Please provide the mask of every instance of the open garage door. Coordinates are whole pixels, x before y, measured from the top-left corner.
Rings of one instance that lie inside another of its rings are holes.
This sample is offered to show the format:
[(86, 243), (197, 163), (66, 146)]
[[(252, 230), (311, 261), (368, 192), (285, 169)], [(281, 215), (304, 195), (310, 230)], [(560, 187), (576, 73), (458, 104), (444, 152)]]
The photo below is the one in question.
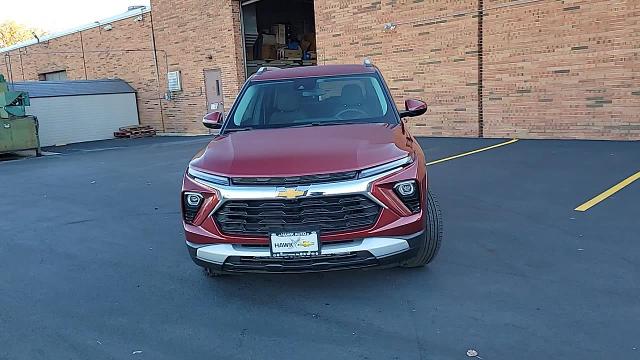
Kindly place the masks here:
[(271, 66), (284, 68), (315, 65), (317, 57), (314, 6), (313, 0), (248, 0), (242, 2), (242, 17), (246, 68), (247, 76), (253, 75), (261, 66)]

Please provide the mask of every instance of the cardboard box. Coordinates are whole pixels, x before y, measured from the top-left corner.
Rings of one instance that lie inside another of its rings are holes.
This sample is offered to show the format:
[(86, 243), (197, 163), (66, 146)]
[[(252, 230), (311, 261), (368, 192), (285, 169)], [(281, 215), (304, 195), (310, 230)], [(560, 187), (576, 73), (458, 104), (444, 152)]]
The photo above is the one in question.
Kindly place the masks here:
[(281, 49), (280, 49), (278, 53), (278, 58), (280, 59), (293, 60), (299, 60), (302, 58), (302, 54), (303, 54), (301, 49), (294, 50), (283, 48)]
[(247, 46), (246, 49), (245, 53), (246, 55), (246, 60), (249, 61), (254, 60), (254, 50), (253, 46)]
[(311, 44), (311, 42), (304, 40), (303, 40), (300, 45), (303, 51), (304, 52), (309, 51), (309, 48)]
[(271, 27), (271, 32), (274, 34), (275, 38), (276, 44), (283, 45), (287, 44), (286, 31), (286, 25), (284, 24), (276, 24)]
[(276, 45), (276, 36), (271, 34), (262, 34), (263, 40), (263, 45)]
[(315, 52), (317, 50), (316, 47), (316, 37), (315, 33), (305, 33), (303, 37), (303, 41), (301, 45), (306, 42), (308, 43), (308, 47), (306, 50), (303, 45), (303, 50), (306, 51), (311, 51)]
[(273, 45), (263, 45), (262, 47), (261, 58), (266, 60), (270, 60), (277, 59), (277, 54), (276, 47)]

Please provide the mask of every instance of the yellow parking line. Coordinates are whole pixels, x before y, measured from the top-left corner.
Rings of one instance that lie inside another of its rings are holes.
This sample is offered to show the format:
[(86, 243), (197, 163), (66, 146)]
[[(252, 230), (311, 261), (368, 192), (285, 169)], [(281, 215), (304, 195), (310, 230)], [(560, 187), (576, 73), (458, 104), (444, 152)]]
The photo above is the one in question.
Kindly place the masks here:
[(579, 211), (583, 212), (603, 201), (609, 197), (640, 178), (640, 170), (638, 172), (625, 179), (607, 190), (588, 201), (574, 209), (575, 211)]
[(518, 141), (518, 139), (512, 139), (512, 140), (483, 148), (467, 152), (453, 156), (433, 161), (426, 164), (428, 166), (447, 161), (466, 156), (493, 149), (499, 147), (507, 145), (514, 143)]

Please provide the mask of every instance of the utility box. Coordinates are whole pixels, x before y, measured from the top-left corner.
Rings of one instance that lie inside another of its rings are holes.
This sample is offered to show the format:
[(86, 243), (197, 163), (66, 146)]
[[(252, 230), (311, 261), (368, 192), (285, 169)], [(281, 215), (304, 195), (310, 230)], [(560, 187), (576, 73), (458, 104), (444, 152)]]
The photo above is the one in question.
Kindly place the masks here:
[(32, 116), (25, 116), (23, 117), (13, 117), (9, 119), (0, 119), (0, 153), (13, 152), (18, 151), (35, 149), (38, 156), (40, 155), (40, 147), (38, 135), (38, 122), (36, 117)]

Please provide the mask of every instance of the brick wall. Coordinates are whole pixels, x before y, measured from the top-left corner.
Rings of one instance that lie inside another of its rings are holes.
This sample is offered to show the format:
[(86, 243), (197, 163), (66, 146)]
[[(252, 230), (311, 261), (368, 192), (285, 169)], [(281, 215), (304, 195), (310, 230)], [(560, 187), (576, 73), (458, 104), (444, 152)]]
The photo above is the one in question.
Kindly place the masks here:
[(487, 9), (484, 25), (484, 107), (485, 111), (484, 134), (491, 137), (620, 139), (640, 139), (640, 0), (565, 0), (561, 1), (545, 0), (537, 3), (493, 9), (509, 0), (484, 0)]
[[(190, 0), (176, 1), (152, 0), (155, 38), (157, 48), (166, 53), (169, 71), (181, 71), (183, 91), (174, 93), (171, 101), (162, 101), (165, 117), (165, 131), (170, 132), (180, 132), (203, 133), (207, 130), (202, 126), (201, 119), (207, 110), (206, 97), (204, 86), (204, 69), (220, 69), (222, 74), (222, 85), (225, 107), (230, 108), (244, 80), (244, 69), (240, 25), (239, 2), (232, 0)], [(167, 69), (162, 63), (161, 68), (161, 83), (166, 84)]]
[[(476, 8), (476, 2), (469, 0), (437, 0), (426, 2), (417, 1), (387, 0), (382, 1), (368, 0), (340, 1), (336, 0), (316, 0), (316, 20), (319, 63), (361, 63), (365, 57), (371, 58), (381, 70), (399, 106), (404, 107), (403, 100), (407, 98), (420, 98), (426, 101), (430, 108), (426, 116), (408, 120), (417, 135), (453, 136), (478, 136), (477, 73), (477, 21), (468, 10)], [(384, 32), (384, 23), (397, 22), (397, 29)]]
[[(9, 52), (13, 77), (13, 81), (23, 81), (38, 80), (38, 75), (47, 72), (66, 70), (68, 80), (77, 80), (121, 77), (137, 90), (138, 110), (141, 123), (151, 125), (162, 130), (162, 123), (159, 99), (163, 91), (157, 80), (154, 60), (153, 59), (150, 17), (148, 13), (143, 16), (143, 21), (134, 21), (134, 17), (111, 22), (112, 30), (106, 31), (101, 27), (97, 27), (56, 38)], [(0, 62), (0, 72), (7, 74), (7, 61)], [(6, 52), (3, 57), (8, 60)]]

